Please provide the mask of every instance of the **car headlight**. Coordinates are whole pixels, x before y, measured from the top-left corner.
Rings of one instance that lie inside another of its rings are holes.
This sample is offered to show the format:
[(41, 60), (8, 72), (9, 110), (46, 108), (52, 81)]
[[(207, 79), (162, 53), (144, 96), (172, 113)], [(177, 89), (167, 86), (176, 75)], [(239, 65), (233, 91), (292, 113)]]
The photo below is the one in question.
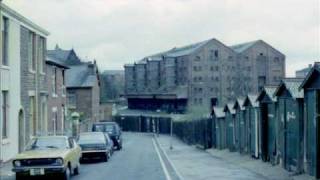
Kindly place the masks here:
[(63, 160), (61, 158), (57, 158), (59, 159), (56, 159), (55, 164), (58, 165), (63, 165)]
[(19, 167), (21, 166), (21, 161), (17, 160), (13, 162), (14, 164), (14, 166)]

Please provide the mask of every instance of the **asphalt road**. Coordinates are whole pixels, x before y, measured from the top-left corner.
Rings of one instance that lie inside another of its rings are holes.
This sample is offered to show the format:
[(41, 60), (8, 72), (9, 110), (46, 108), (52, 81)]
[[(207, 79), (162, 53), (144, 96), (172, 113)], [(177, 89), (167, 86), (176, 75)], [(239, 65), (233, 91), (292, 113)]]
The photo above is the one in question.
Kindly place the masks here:
[[(123, 138), (123, 149), (114, 153), (114, 154), (108, 162), (94, 162), (86, 163), (81, 165), (81, 170), (80, 175), (72, 177), (73, 180), (104, 180), (108, 179), (113, 180), (169, 180), (166, 176), (164, 168), (162, 166), (166, 167), (170, 180), (175, 178), (171, 178), (173, 171), (168, 168), (166, 161), (158, 148), (153, 139), (153, 135), (149, 134), (144, 134), (124, 133)], [(162, 160), (159, 159), (158, 151), (161, 156)], [(163, 164), (160, 162), (163, 161)]]
[[(81, 164), (80, 174), (71, 178), (71, 180), (177, 180), (177, 176), (175, 172), (168, 162), (163, 153), (154, 139), (152, 134), (132, 133), (123, 133), (123, 149), (119, 151), (116, 151), (108, 162), (102, 162), (97, 160), (91, 161)], [(14, 180), (15, 178), (13, 174), (9, 176), (0, 176), (0, 180)], [(47, 179), (49, 178), (39, 177), (38, 179)]]

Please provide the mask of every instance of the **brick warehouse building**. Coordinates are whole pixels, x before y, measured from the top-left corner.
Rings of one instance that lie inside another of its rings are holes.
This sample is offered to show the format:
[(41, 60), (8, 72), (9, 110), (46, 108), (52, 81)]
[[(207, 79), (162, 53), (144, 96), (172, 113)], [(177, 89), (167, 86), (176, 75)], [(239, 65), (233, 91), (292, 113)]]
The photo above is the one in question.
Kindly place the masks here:
[(232, 46), (227, 46), (218, 40), (213, 38), (205, 41), (173, 49), (160, 53), (146, 57), (139, 61), (133, 64), (127, 64), (124, 66), (125, 70), (125, 95), (128, 101), (128, 107), (131, 109), (144, 109), (155, 110), (159, 109), (171, 112), (175, 111), (182, 112), (188, 108), (196, 106), (209, 108), (215, 105), (223, 104), (234, 99), (236, 96), (243, 96), (249, 93), (257, 94), (259, 90), (265, 85), (277, 85), (285, 75), (285, 55), (262, 40), (259, 40)]

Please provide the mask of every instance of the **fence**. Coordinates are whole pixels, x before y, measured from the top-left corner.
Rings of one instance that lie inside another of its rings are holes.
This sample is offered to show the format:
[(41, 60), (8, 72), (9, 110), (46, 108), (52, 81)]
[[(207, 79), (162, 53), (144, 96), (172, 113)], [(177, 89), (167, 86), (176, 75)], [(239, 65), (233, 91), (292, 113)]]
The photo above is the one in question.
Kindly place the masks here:
[(138, 132), (151, 132), (165, 134), (169, 134), (171, 130), (171, 118), (169, 117), (165, 117), (139, 116), (114, 116), (113, 120), (119, 124), (123, 131)]
[(190, 120), (174, 121), (173, 124), (173, 133), (178, 137), (188, 144), (192, 145), (196, 145), (204, 149), (211, 148), (213, 139), (212, 138), (212, 119), (210, 118), (204, 118), (202, 119)]

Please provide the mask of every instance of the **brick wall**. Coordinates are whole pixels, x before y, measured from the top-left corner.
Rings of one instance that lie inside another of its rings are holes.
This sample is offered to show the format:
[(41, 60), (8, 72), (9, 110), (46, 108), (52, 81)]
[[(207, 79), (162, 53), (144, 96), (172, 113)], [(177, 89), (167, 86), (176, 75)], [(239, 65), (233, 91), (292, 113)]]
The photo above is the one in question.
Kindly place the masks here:
[(24, 110), (25, 116), (25, 135), (24, 135), (26, 144), (28, 142), (32, 134), (33, 124), (30, 118), (30, 97), (34, 95), (35, 103), (35, 109), (36, 115), (35, 113), (36, 120), (35, 127), (38, 133), (43, 130), (44, 124), (45, 119), (41, 119), (41, 106), (40, 99), (47, 99), (47, 89), (46, 76), (46, 72), (40, 74), (40, 64), (39, 62), (42, 58), (39, 51), (41, 50), (45, 51), (41, 54), (45, 55), (46, 48), (40, 48), (39, 45), (38, 39), (40, 36), (36, 34), (36, 56), (37, 68), (35, 72), (31, 72), (29, 69), (29, 54), (28, 50), (29, 46), (29, 30), (21, 25), (20, 36), (20, 46), (21, 68), (21, 102)]
[[(66, 115), (62, 112), (65, 112), (66, 102), (66, 91), (64, 83), (64, 78), (63, 73), (64, 69), (56, 66), (47, 64), (46, 66), (47, 70), (47, 75), (48, 97), (48, 132), (49, 134), (53, 134), (55, 132), (62, 132), (65, 130), (65, 126), (64, 121), (67, 118), (63, 117)], [(56, 93), (53, 92), (53, 90), (54, 72), (56, 75)]]

